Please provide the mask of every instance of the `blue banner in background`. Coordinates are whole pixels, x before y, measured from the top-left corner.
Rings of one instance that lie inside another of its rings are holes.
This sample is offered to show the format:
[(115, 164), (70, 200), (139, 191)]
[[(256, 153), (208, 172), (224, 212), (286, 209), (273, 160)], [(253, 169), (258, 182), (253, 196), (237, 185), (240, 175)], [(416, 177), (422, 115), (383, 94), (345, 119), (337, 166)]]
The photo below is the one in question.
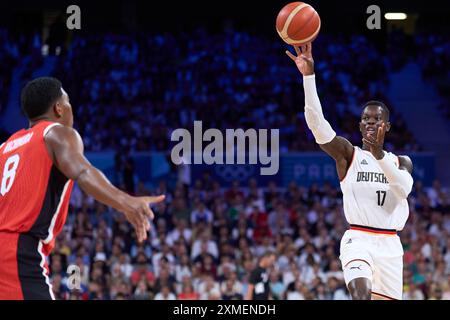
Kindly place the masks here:
[(435, 159), (435, 155), (432, 153), (413, 153), (409, 155), (413, 163), (413, 175), (414, 181), (421, 181), (426, 186), (431, 186), (432, 182), (436, 178)]
[(334, 160), (330, 157), (321, 153), (291, 153), (293, 154), (288, 154), (281, 157), (281, 166), (280, 170), (282, 174), (282, 185), (287, 186), (290, 182), (294, 181), (299, 185), (304, 186), (308, 186), (313, 183), (320, 183), (329, 182), (335, 186), (339, 185), (339, 180), (337, 174)]
[(191, 165), (192, 182), (195, 182), (195, 180), (201, 178), (204, 172), (208, 172), (213, 179), (219, 182), (221, 186), (230, 186), (233, 181), (239, 181), (241, 186), (248, 186), (248, 181), (252, 178), (256, 178), (259, 184), (266, 186), (271, 181), (275, 181), (279, 186), (282, 182), (281, 177), (281, 167), (277, 175), (260, 175), (260, 167), (266, 167), (259, 164), (219, 164), (211, 165), (201, 164), (199, 165)]
[[(312, 183), (316, 182), (320, 184), (328, 182), (335, 186), (339, 186), (339, 181), (335, 165), (335, 161), (327, 155), (322, 153), (292, 153), (281, 157), (281, 167), (283, 186), (286, 186), (289, 182), (294, 181), (303, 186), (308, 186)], [(413, 175), (414, 180), (421, 180), (425, 186), (431, 185), (435, 177), (435, 156), (431, 153), (414, 153), (408, 155), (411, 157), (414, 166)]]
[[(238, 180), (241, 186), (247, 185), (249, 179), (256, 178), (261, 186), (265, 186), (271, 181), (276, 182), (278, 186), (287, 186), (292, 180), (303, 186), (308, 186), (314, 183), (328, 182), (337, 187), (339, 183), (334, 160), (324, 153), (290, 153), (281, 156), (278, 174), (270, 176), (260, 175), (261, 164), (251, 165), (247, 164), (239, 165), (209, 165), (203, 164), (191, 165), (191, 179), (192, 183), (201, 178), (204, 172), (207, 172), (224, 187), (230, 186), (233, 181)], [(144, 182), (148, 186), (156, 185), (162, 179), (176, 178), (176, 166), (170, 163), (170, 158), (164, 153), (150, 153), (145, 152), (132, 154), (135, 165), (135, 180)], [(435, 156), (431, 153), (411, 153), (410, 156), (414, 165), (413, 177), (415, 181), (420, 180), (424, 185), (429, 186), (435, 178)], [(116, 173), (113, 152), (91, 152), (86, 154), (91, 163), (103, 171), (108, 178), (116, 182), (121, 173)]]

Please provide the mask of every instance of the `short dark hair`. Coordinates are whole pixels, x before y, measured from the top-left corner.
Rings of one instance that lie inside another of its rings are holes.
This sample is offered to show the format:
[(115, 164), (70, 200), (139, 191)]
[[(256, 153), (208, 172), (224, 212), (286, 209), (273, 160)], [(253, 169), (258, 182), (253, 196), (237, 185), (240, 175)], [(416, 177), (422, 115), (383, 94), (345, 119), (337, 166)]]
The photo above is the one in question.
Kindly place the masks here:
[(383, 110), (386, 115), (386, 118), (388, 122), (390, 117), (390, 112), (387, 106), (383, 102), (375, 100), (371, 100), (367, 102), (363, 105), (363, 111), (367, 106), (372, 105), (380, 106)]
[(27, 83), (21, 93), (21, 106), (24, 113), (29, 119), (33, 119), (46, 113), (55, 102), (58, 99), (62, 96), (62, 83), (58, 79), (51, 77), (39, 77)]

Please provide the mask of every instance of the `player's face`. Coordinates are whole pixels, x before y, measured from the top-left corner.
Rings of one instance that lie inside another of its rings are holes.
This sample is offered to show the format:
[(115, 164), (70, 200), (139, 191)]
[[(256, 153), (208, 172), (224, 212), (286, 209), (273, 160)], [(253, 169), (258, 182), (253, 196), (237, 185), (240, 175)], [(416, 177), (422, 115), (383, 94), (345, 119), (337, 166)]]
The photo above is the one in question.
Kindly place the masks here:
[(390, 127), (390, 123), (387, 121), (386, 116), (383, 110), (380, 106), (372, 105), (368, 105), (364, 110), (361, 116), (360, 130), (364, 138), (370, 135), (376, 138), (377, 132), (379, 127), (384, 123), (386, 124), (386, 131), (389, 131)]
[(59, 102), (62, 111), (61, 112), (61, 123), (66, 126), (73, 127), (73, 114), (71, 105), (67, 94), (64, 89), (61, 89), (63, 93), (63, 94)]

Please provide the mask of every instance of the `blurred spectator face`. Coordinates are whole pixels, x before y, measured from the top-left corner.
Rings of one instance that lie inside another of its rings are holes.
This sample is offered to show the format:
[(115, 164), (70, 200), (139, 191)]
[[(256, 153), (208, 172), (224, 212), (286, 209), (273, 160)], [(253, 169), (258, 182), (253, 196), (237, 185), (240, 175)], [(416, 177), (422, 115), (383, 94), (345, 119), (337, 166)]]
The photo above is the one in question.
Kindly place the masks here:
[(441, 287), (438, 285), (436, 285), (433, 291), (433, 297), (437, 300), (442, 300), (443, 294)]
[(337, 279), (334, 277), (330, 277), (328, 280), (328, 286), (330, 291), (335, 291), (337, 289), (338, 283)]
[(62, 271), (62, 266), (60, 258), (59, 258), (52, 260), (52, 266), (51, 264), (52, 269), (52, 273), (57, 274), (61, 273)]
[(147, 263), (148, 265), (147, 259), (145, 255), (146, 254), (139, 254), (136, 260), (136, 267), (138, 271), (143, 272), (147, 271)]
[(126, 282), (122, 281), (119, 286), (119, 293), (124, 294), (122, 295), (127, 296), (129, 295), (129, 290), (130, 292), (128, 284)]
[(340, 271), (340, 269), (339, 262), (335, 260), (333, 260), (332, 262), (331, 260), (330, 267), (330, 271)]
[(314, 247), (313, 245), (309, 243), (309, 244), (306, 245), (305, 248), (307, 254), (312, 255), (314, 252)]
[(121, 254), (121, 250), (122, 251), (120, 246), (118, 245), (113, 245), (112, 250), (112, 255), (114, 256), (118, 256)]
[(275, 271), (273, 270), (270, 274), (270, 282), (274, 283), (277, 282), (278, 282), (279, 278), (279, 274)]
[(317, 293), (323, 295), (326, 293), (325, 286), (321, 284), (322, 285), (318, 285), (317, 288)]
[(123, 275), (122, 274), (120, 265), (117, 263), (115, 263), (112, 268), (112, 272), (111, 273), (114, 278), (121, 278)]
[(91, 282), (89, 285), (89, 292), (95, 295), (100, 292), (100, 288), (99, 284), (95, 282)]
[(127, 254), (121, 254), (119, 258), (119, 263), (122, 264), (126, 264), (128, 260), (128, 258)]
[(243, 266), (246, 271), (249, 272), (253, 270), (253, 265), (254, 265), (252, 260), (246, 260), (243, 262)]
[(203, 254), (207, 254), (208, 252), (208, 242), (202, 242), (200, 246), (201, 246), (201, 253)]
[(61, 284), (61, 275), (57, 274), (55, 274), (52, 278), (52, 285), (54, 289), (57, 288), (58, 288), (58, 291)]
[(296, 280), (295, 282), (294, 289), (295, 287), (295, 291), (302, 292), (303, 290), (303, 285), (301, 281), (300, 280)]
[(422, 274), (425, 274), (426, 272), (426, 263), (423, 261), (422, 261), (418, 263), (418, 272)]
[(169, 271), (166, 269), (164, 268), (160, 270), (160, 279), (165, 281), (169, 279), (170, 275)]
[(183, 290), (182, 288), (183, 293), (188, 294), (194, 293), (193, 292), (193, 288), (191, 284), (189, 283), (183, 285)]
[(183, 254), (185, 255), (182, 255), (180, 261), (181, 261), (181, 265), (183, 265), (184, 266), (189, 264), (189, 258), (187, 254)]
[(148, 289), (146, 281), (144, 279), (143, 281), (141, 280), (138, 284), (138, 290), (142, 293), (144, 293), (148, 291)]
[(162, 246), (162, 253), (165, 255), (169, 255), (171, 251), (171, 250), (170, 246), (167, 243), (163, 243)]
[(161, 292), (164, 296), (168, 296), (170, 293), (170, 288), (167, 286), (162, 286), (161, 291)]
[(211, 265), (213, 264), (213, 260), (211, 256), (209, 255), (207, 255), (204, 260), (204, 264), (207, 265)]

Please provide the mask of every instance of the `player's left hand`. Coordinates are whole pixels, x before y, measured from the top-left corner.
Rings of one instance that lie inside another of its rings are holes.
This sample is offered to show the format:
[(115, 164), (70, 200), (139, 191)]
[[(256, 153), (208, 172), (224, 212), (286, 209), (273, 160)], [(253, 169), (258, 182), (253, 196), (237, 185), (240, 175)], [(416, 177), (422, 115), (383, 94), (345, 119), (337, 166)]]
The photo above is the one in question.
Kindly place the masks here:
[(384, 140), (386, 131), (386, 127), (385, 123), (381, 123), (383, 124), (378, 128), (376, 138), (375, 138), (371, 135), (367, 135), (362, 139), (365, 144), (370, 147), (370, 151), (377, 160), (383, 159), (384, 155), (383, 147), (384, 145)]

